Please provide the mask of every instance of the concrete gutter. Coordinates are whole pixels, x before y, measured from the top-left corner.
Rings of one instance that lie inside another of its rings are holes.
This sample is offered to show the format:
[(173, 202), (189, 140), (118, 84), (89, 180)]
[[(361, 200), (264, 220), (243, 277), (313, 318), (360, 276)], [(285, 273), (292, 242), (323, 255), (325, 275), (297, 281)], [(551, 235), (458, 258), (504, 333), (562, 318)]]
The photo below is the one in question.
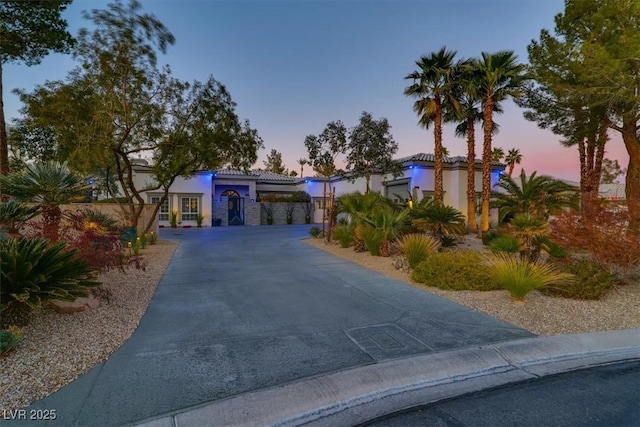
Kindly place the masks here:
[(291, 426), (308, 425), (319, 426), (354, 425), (401, 410), (507, 384), (614, 362), (640, 360), (640, 329), (625, 330), (522, 339), (388, 361), (309, 378), (275, 387), (246, 393), (147, 421), (136, 425), (147, 427), (219, 426)]

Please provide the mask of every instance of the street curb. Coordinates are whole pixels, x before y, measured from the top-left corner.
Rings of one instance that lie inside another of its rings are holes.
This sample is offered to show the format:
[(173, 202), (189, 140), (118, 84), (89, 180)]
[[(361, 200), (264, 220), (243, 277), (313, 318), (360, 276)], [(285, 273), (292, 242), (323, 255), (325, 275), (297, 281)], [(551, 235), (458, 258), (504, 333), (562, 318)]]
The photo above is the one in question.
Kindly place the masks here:
[(284, 385), (247, 393), (202, 405), (135, 425), (147, 427), (219, 426), (290, 426), (309, 425), (318, 426), (355, 425), (401, 410), (507, 384), (614, 362), (640, 360), (640, 329), (529, 338), (387, 361), (305, 379)]

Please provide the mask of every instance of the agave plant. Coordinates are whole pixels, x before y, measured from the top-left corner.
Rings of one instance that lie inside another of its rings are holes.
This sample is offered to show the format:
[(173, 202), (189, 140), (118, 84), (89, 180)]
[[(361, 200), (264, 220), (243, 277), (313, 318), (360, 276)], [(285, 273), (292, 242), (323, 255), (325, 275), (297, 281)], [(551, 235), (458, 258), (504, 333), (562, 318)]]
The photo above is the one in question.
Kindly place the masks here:
[(418, 264), (426, 259), (431, 254), (438, 252), (441, 244), (435, 239), (425, 234), (413, 233), (402, 236), (397, 239), (397, 244), (407, 260), (407, 261), (411, 269), (415, 268)]
[(29, 201), (39, 203), (44, 221), (44, 236), (53, 241), (57, 241), (59, 236), (59, 228), (61, 217), (60, 205), (76, 201), (84, 197), (91, 189), (82, 177), (70, 171), (66, 162), (61, 164), (56, 162), (44, 162), (46, 163), (31, 164), (27, 165), (25, 170), (17, 173), (4, 176), (0, 176), (0, 185), (5, 193), (15, 197), (21, 201)]
[(88, 289), (100, 284), (96, 279), (96, 271), (88, 265), (84, 259), (77, 257), (76, 249), (67, 249), (64, 242), (59, 242), (50, 246), (46, 239), (9, 238), (0, 241), (0, 279), (2, 286), (0, 293), (0, 299), (3, 303), (3, 317), (14, 308), (35, 308), (40, 306), (44, 300), (54, 299), (73, 300), (81, 296), (87, 296)]
[(23, 203), (15, 200), (0, 203), (0, 227), (6, 230), (9, 235), (19, 235), (19, 229), (23, 226), (25, 222), (31, 219), (39, 213), (39, 206), (28, 206)]
[(527, 294), (534, 290), (551, 285), (560, 285), (572, 283), (574, 280), (574, 276), (559, 270), (552, 264), (541, 262), (531, 262), (516, 255), (504, 254), (499, 254), (493, 257), (487, 259), (486, 263), (490, 266), (490, 273), (493, 279), (503, 288), (509, 291), (511, 296), (515, 301), (522, 302)]

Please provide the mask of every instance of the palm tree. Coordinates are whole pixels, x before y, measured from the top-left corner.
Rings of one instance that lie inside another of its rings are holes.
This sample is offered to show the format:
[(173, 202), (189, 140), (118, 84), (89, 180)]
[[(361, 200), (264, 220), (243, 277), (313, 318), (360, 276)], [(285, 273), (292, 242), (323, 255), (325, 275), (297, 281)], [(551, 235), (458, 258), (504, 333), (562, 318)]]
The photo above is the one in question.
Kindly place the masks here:
[(358, 252), (363, 252), (365, 248), (362, 236), (362, 232), (363, 226), (367, 223), (366, 219), (370, 216), (373, 211), (383, 206), (391, 204), (391, 200), (384, 197), (376, 192), (372, 192), (364, 194), (357, 192), (341, 195), (338, 201), (338, 212), (348, 214), (349, 218), (349, 222), (354, 228), (354, 235), (353, 242), (354, 250)]
[(9, 236), (15, 236), (19, 235), (19, 229), (23, 226), (25, 222), (31, 219), (37, 215), (39, 211), (39, 206), (28, 206), (16, 200), (12, 200), (5, 202), (0, 202), (0, 228), (5, 229)]
[(62, 164), (55, 162), (47, 162), (36, 164), (30, 164), (21, 172), (0, 177), (0, 185), (6, 193), (21, 201), (38, 203), (41, 209), (44, 225), (43, 235), (53, 242), (59, 239), (59, 226), (61, 218), (61, 212), (59, 205), (73, 202), (83, 198), (91, 189), (82, 177), (70, 171), (66, 162)]
[(386, 257), (390, 257), (390, 242), (409, 227), (409, 218), (410, 210), (407, 208), (397, 213), (393, 206), (385, 205), (379, 205), (367, 216), (362, 218), (365, 223), (379, 233), (380, 239), (379, 251), (381, 256)]
[(500, 162), (505, 156), (504, 149), (500, 147), (496, 147), (492, 149), (491, 154), (491, 158), (492, 162)]
[(307, 159), (303, 158), (299, 159), (298, 159), (297, 163), (299, 164), (301, 168), (300, 171), (300, 176), (301, 178), (304, 177), (303, 172), (304, 165), (308, 164), (309, 162)]
[(508, 176), (511, 177), (513, 172), (513, 170), (516, 164), (520, 164), (522, 160), (522, 154), (521, 154), (519, 149), (513, 148), (511, 148), (505, 158), (505, 162), (507, 162), (509, 168), (508, 171)]
[(433, 199), (425, 198), (412, 210), (412, 225), (417, 228), (423, 231), (428, 231), (436, 238), (443, 243), (447, 236), (464, 233), (464, 225), (465, 219), (461, 212), (450, 206), (435, 202), (435, 204)]
[(444, 112), (448, 110), (459, 110), (459, 105), (453, 93), (455, 78), (461, 68), (461, 62), (454, 63), (454, 58), (457, 52), (447, 50), (444, 46), (437, 52), (433, 52), (427, 56), (423, 56), (416, 63), (419, 69), (407, 75), (405, 79), (413, 80), (413, 84), (405, 88), (404, 94), (413, 98), (417, 98), (412, 109), (419, 115), (419, 125), (428, 129), (432, 122), (434, 126), (434, 164), (435, 174), (434, 181), (435, 199), (439, 202), (443, 202), (443, 166), (442, 127)]
[(502, 176), (497, 186), (506, 192), (493, 192), (495, 200), (493, 206), (498, 208), (501, 222), (507, 217), (522, 214), (527, 214), (542, 220), (547, 220), (551, 214), (555, 214), (568, 207), (576, 207), (576, 200), (577, 189), (562, 181), (544, 175), (538, 176), (534, 171), (528, 178), (524, 169), (520, 173), (519, 182), (508, 176)]
[(489, 207), (491, 192), (491, 174), (493, 115), (495, 107), (508, 98), (520, 96), (520, 89), (527, 78), (525, 74), (525, 66), (519, 63), (513, 51), (502, 51), (492, 54), (483, 52), (481, 58), (476, 61), (480, 82), (479, 90), (482, 97), (483, 117), (483, 147), (482, 200), (481, 231), (489, 230)]

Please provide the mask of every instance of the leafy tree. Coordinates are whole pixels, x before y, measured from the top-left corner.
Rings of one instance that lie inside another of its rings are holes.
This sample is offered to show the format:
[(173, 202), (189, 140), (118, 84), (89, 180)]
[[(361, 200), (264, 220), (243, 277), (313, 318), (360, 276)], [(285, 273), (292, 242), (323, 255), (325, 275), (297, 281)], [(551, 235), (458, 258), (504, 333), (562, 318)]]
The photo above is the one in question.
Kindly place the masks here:
[(313, 167), (316, 172), (322, 176), (329, 177), (337, 173), (338, 169), (335, 165), (335, 161), (338, 156), (345, 153), (347, 148), (347, 135), (346, 126), (339, 120), (328, 123), (322, 133), (318, 136), (312, 135), (308, 135), (305, 139), (304, 143), (307, 149), (309, 158), (308, 163)]
[[(631, 219), (628, 229), (640, 234), (640, 110), (638, 106), (640, 98), (640, 60), (640, 3), (632, 0), (568, 0), (565, 4), (565, 12), (557, 15), (555, 21), (555, 37), (546, 30), (541, 31), (540, 40), (529, 45), (529, 61), (534, 68), (536, 80), (542, 88), (542, 95), (551, 94), (553, 99), (570, 99), (575, 111), (583, 110), (587, 111), (604, 110), (600, 124), (621, 134), (629, 156), (629, 162), (626, 180), (626, 197)], [(561, 126), (563, 117), (551, 117), (550, 124)], [(548, 63), (550, 72), (543, 72)]]
[[(182, 82), (172, 77), (169, 68), (159, 69), (157, 65), (157, 52), (165, 52), (168, 45), (174, 42), (174, 36), (152, 15), (141, 13), (139, 2), (133, 1), (126, 6), (117, 1), (104, 10), (94, 10), (84, 16), (94, 23), (94, 31), (81, 30), (74, 56), (82, 65), (70, 72), (65, 81), (47, 82), (30, 94), (21, 93), (26, 118), (36, 126), (52, 126), (55, 130), (57, 149), (67, 157), (74, 168), (89, 174), (106, 169), (116, 176), (126, 201), (121, 207), (129, 227), (136, 227), (145, 204), (144, 191), (163, 189), (165, 198), (169, 187), (177, 177), (188, 177), (200, 169), (214, 169), (228, 164), (233, 167), (249, 168), (257, 159), (257, 151), (263, 143), (247, 121), (240, 123), (234, 111), (235, 105), (225, 87), (211, 77), (205, 82)], [(141, 152), (152, 152), (153, 160), (151, 170), (155, 183), (142, 188), (135, 187), (133, 161)]]
[(507, 162), (508, 166), (508, 176), (511, 177), (513, 172), (513, 170), (516, 164), (520, 164), (522, 160), (522, 154), (521, 154), (519, 149), (513, 148), (508, 151), (508, 153), (505, 157), (505, 162)]
[(265, 170), (271, 172), (279, 174), (284, 174), (286, 169), (283, 163), (282, 158), (282, 154), (275, 149), (272, 149), (270, 153), (267, 156), (267, 160), (263, 162), (265, 166)]
[(461, 71), (462, 62), (453, 63), (457, 51), (449, 51), (443, 46), (438, 52), (433, 52), (429, 55), (421, 57), (416, 63), (418, 70), (407, 75), (405, 79), (413, 80), (413, 84), (405, 88), (404, 94), (416, 99), (413, 106), (414, 112), (419, 115), (419, 125), (427, 129), (433, 122), (434, 128), (434, 141), (435, 179), (434, 187), (436, 201), (443, 202), (443, 161), (442, 128), (443, 119), (447, 110), (460, 110), (460, 106), (454, 94), (454, 89), (457, 76)]
[(491, 152), (491, 158), (492, 162), (500, 162), (505, 156), (504, 149), (500, 147), (494, 147)]
[(519, 182), (508, 176), (502, 176), (497, 186), (506, 192), (494, 192), (495, 201), (494, 206), (498, 208), (501, 222), (508, 217), (520, 214), (527, 214), (546, 221), (550, 214), (556, 214), (568, 207), (576, 207), (575, 188), (565, 182), (543, 175), (539, 176), (534, 171), (528, 178), (523, 168), (519, 177)]
[(375, 172), (397, 176), (402, 173), (401, 164), (392, 159), (397, 150), (398, 146), (390, 133), (391, 127), (385, 117), (378, 120), (373, 119), (370, 113), (363, 112), (358, 125), (351, 130), (349, 137), (349, 143), (347, 148), (346, 171), (350, 173), (350, 178), (354, 180), (359, 177), (364, 177), (366, 181), (366, 193), (370, 192), (370, 176)]
[(489, 206), (491, 194), (492, 135), (494, 131), (493, 118), (495, 106), (510, 97), (519, 97), (521, 87), (526, 82), (525, 66), (517, 62), (517, 58), (512, 51), (501, 51), (493, 54), (483, 52), (481, 58), (475, 61), (475, 66), (479, 74), (480, 92), (483, 99), (482, 103), (483, 113), (483, 147), (482, 198), (481, 231), (489, 230)]
[(4, 114), (2, 76), (2, 70), (4, 63), (13, 62), (23, 62), (29, 66), (39, 64), (43, 57), (51, 51), (60, 52), (67, 52), (73, 44), (73, 39), (66, 29), (68, 23), (60, 16), (72, 0), (47, 0), (45, 1), (0, 1), (0, 174), (6, 175), (9, 171), (7, 134)]
[(44, 222), (44, 236), (54, 242), (58, 240), (61, 215), (59, 205), (69, 203), (85, 197), (90, 188), (82, 177), (70, 171), (66, 163), (62, 164), (54, 162), (47, 163), (29, 164), (23, 172), (0, 176), (0, 185), (6, 193), (24, 202), (35, 202), (39, 204)]
[(606, 158), (603, 159), (601, 179), (601, 184), (612, 184), (620, 182), (616, 179), (620, 176), (626, 174), (626, 169), (622, 169), (619, 164), (617, 160), (611, 160)]

